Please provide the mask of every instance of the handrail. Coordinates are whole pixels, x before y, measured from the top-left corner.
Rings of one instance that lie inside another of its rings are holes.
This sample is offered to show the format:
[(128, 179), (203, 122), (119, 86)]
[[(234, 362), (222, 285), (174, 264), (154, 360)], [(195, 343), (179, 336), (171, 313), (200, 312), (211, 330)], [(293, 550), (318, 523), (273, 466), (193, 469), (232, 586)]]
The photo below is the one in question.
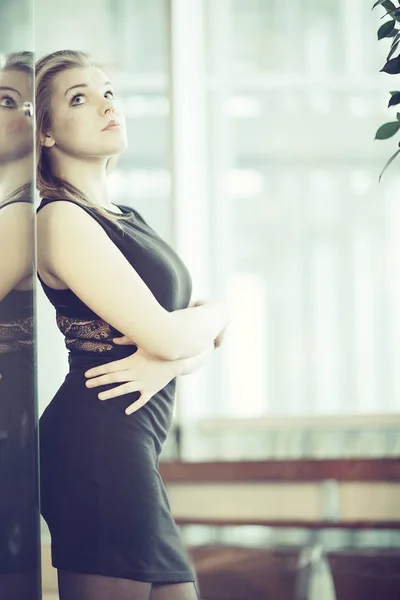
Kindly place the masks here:
[(255, 418), (253, 417), (244, 418), (224, 417), (203, 418), (196, 421), (196, 427), (203, 431), (210, 431), (223, 429), (228, 432), (235, 430), (269, 431), (282, 430), (289, 430), (332, 429), (337, 427), (341, 430), (345, 430), (357, 428), (358, 430), (369, 429), (376, 431), (387, 428), (392, 429), (398, 429), (400, 425), (400, 413), (379, 413), (363, 414), (351, 413), (347, 414), (317, 414), (289, 416), (273, 416)]
[(180, 526), (184, 526), (197, 525), (215, 527), (258, 526), (276, 528), (312, 529), (336, 529), (373, 530), (400, 530), (400, 521), (384, 521), (364, 520), (360, 521), (340, 520), (312, 520), (314, 521), (296, 519), (292, 520), (256, 519), (249, 518), (243, 519), (225, 518), (212, 518), (194, 517), (186, 518), (177, 516), (174, 521)]
[(196, 462), (174, 461), (161, 461), (159, 466), (160, 474), (166, 483), (171, 483), (252, 482), (322, 482), (326, 480), (368, 482), (400, 482), (400, 458), (372, 458), (363, 459), (306, 459), (284, 460), (246, 461), (216, 461)]

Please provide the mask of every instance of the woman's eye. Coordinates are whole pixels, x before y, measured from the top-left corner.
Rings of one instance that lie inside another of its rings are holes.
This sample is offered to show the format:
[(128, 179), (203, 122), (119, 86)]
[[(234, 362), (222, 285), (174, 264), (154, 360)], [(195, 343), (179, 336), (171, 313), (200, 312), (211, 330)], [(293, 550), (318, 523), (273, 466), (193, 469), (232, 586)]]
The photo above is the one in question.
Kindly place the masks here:
[(16, 103), (13, 98), (8, 96), (5, 96), (0, 99), (0, 104), (2, 107), (9, 108), (16, 108)]
[(108, 93), (109, 95), (110, 93), (111, 97), (110, 99), (114, 99), (115, 97), (114, 93), (110, 90), (105, 93), (105, 96), (106, 98)]
[(72, 97), (70, 105), (71, 104), (78, 105), (83, 103), (81, 101), (77, 102), (78, 99), (84, 99), (84, 95), (82, 94), (77, 94)]

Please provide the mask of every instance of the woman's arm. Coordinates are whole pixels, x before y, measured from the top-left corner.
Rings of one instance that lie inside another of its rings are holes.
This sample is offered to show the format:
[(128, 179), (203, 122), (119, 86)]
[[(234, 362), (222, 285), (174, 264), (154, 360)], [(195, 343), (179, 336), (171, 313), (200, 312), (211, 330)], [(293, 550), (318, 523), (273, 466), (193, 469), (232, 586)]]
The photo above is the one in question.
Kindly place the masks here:
[(32, 205), (26, 202), (16, 202), (3, 207), (0, 211), (0, 258), (1, 266), (0, 270), (1, 274), (0, 279), (0, 301), (6, 296), (21, 282), (29, 276), (32, 276), (34, 256), (33, 229), (33, 214)]
[(108, 385), (115, 383), (119, 385), (99, 393), (97, 397), (101, 400), (106, 400), (134, 392), (140, 392), (140, 397), (125, 409), (126, 414), (131, 414), (142, 407), (156, 394), (168, 384), (171, 380), (180, 375), (186, 375), (200, 368), (214, 348), (214, 344), (210, 344), (202, 353), (192, 358), (170, 361), (157, 358), (140, 348), (133, 354), (125, 358), (99, 366), (94, 367), (84, 373), (87, 378), (86, 387), (93, 388)]
[(217, 303), (207, 303), (200, 306), (169, 312), (160, 305), (150, 290), (110, 238), (100, 224), (78, 205), (70, 202), (56, 201), (42, 208), (38, 215), (38, 266), (58, 277), (88, 306), (101, 318), (152, 355), (165, 360), (176, 360), (195, 356), (204, 352), (226, 324), (227, 316), (223, 307)]
[(204, 350), (199, 354), (195, 356), (183, 359), (180, 359), (172, 363), (172, 366), (175, 370), (176, 376), (181, 376), (190, 374), (198, 370), (204, 363), (210, 355), (215, 349), (214, 342), (213, 342)]

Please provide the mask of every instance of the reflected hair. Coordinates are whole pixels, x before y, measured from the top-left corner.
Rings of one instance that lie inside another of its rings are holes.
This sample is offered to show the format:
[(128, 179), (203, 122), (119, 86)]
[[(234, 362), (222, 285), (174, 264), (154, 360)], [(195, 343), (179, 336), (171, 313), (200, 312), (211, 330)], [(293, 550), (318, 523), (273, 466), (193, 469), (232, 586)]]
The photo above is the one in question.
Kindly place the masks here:
[[(60, 50), (47, 55), (37, 61), (35, 71), (36, 125), (36, 161), (37, 171), (36, 186), (41, 197), (73, 200), (84, 207), (89, 207), (109, 220), (120, 226), (119, 222), (128, 219), (130, 215), (112, 215), (105, 209), (90, 202), (83, 192), (63, 178), (55, 175), (52, 171), (47, 149), (41, 143), (41, 136), (51, 129), (52, 123), (52, 113), (51, 108), (54, 79), (58, 73), (71, 69), (94, 67), (102, 69), (102, 65), (94, 61), (90, 55), (82, 51), (68, 50)], [(113, 157), (107, 161), (106, 170), (108, 174), (115, 163), (115, 158)]]
[[(29, 76), (31, 89), (33, 85), (34, 67), (34, 57), (33, 52), (27, 51), (21, 51), (4, 55), (0, 55), (0, 72), (9, 71), (16, 71), (24, 73)], [(26, 201), (33, 202), (33, 184), (31, 182), (21, 186), (5, 197), (1, 203), (2, 204), (8, 203), (14, 201)]]
[(21, 71), (27, 73), (33, 81), (34, 65), (34, 57), (32, 52), (28, 51), (22, 51), (4, 55), (0, 55), (0, 70), (3, 71), (12, 70)]

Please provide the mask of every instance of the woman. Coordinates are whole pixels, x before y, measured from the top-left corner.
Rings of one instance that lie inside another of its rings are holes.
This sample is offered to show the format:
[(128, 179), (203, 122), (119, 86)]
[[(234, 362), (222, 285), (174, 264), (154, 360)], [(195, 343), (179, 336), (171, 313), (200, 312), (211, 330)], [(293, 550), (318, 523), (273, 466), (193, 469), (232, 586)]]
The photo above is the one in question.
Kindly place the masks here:
[[(107, 197), (106, 167), (109, 160), (126, 149), (125, 121), (107, 75), (84, 52), (58, 51), (37, 61), (36, 84), (38, 185), (42, 200), (38, 210), (38, 274), (45, 292), (56, 309), (57, 322), (69, 351), (69, 374), (40, 419), (41, 509), (52, 535), (52, 563), (58, 570), (60, 600), (189, 600), (197, 598), (194, 575), (180, 539), (157, 468), (161, 449), (171, 423), (176, 376), (199, 367), (219, 342), (228, 321), (220, 304), (206, 303), (188, 308), (191, 292), (191, 279), (182, 261), (130, 206), (112, 204)], [(133, 345), (140, 370), (140, 385), (123, 396), (102, 402), (85, 381), (88, 369), (132, 356)], [(140, 410), (132, 412), (141, 393)]]
[(31, 186), (33, 171), (33, 132), (30, 113), (26, 114), (26, 106), (31, 104), (32, 100), (33, 64), (33, 55), (29, 52), (19, 52), (6, 55), (3, 64), (0, 57), (0, 162), (0, 203), (5, 203), (18, 197), (24, 200), (30, 199), (29, 191)]
[(10, 600), (36, 600), (38, 596), (38, 550), (39, 530), (36, 420), (34, 398), (33, 301), (34, 212), (31, 200), (33, 165), (33, 133), (30, 113), (26, 114), (26, 104), (32, 102), (33, 57), (30, 51), (8, 54), (0, 66), (0, 491), (0, 597)]

